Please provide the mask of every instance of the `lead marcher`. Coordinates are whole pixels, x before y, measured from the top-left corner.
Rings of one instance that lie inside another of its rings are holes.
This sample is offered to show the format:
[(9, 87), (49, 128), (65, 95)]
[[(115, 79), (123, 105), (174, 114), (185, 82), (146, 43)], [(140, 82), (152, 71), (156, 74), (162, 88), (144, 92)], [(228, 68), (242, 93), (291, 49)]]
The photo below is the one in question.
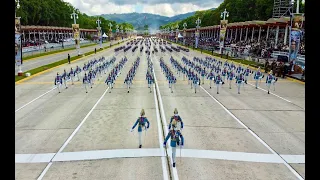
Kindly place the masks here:
[[(142, 130), (144, 129), (146, 132), (148, 128), (149, 130), (150, 123), (146, 117), (145, 118), (145, 113), (144, 109), (142, 109), (140, 115), (140, 116), (136, 121), (136, 122), (133, 126), (131, 130), (132, 133), (137, 124), (139, 124), (138, 128), (139, 148), (143, 147), (142, 146), (142, 140), (141, 142), (142, 136)], [(145, 125), (147, 122), (147, 126)]]
[(269, 73), (269, 74), (266, 79), (266, 85), (268, 89), (268, 94), (271, 94), (269, 92), (271, 84), (273, 84), (274, 88), (275, 91), (275, 83), (276, 83), (278, 79), (271, 73), (273, 73), (272, 69)]
[(58, 72), (57, 75), (55, 79), (54, 85), (56, 85), (58, 89), (58, 90), (60, 94), (60, 88), (62, 84), (62, 78), (59, 74)]
[[(176, 147), (180, 145), (180, 148), (182, 148), (184, 144), (184, 138), (180, 131), (176, 129), (176, 124), (172, 124), (172, 128), (168, 133), (164, 141), (163, 146), (166, 147), (166, 144), (169, 138), (171, 138), (171, 142), (170, 145), (172, 149), (172, 159), (173, 167), (175, 167), (176, 159)], [(181, 144), (180, 142), (181, 139)]]

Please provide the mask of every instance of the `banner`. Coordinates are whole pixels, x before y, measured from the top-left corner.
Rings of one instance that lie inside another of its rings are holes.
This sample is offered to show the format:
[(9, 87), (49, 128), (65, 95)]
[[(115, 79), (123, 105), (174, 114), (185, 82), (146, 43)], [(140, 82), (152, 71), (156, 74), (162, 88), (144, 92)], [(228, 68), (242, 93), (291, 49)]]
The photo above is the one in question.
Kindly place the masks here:
[(72, 28), (74, 36), (75, 42), (75, 43), (78, 49), (80, 46), (80, 33), (79, 24), (72, 24)]
[(219, 37), (220, 41), (219, 39), (220, 43), (220, 48), (223, 48), (224, 47), (224, 43), (226, 31), (228, 22), (228, 20), (221, 20), (220, 29), (220, 39)]
[(304, 18), (302, 15), (298, 14), (293, 14), (291, 20), (291, 29), (289, 43), (290, 43), (289, 54), (289, 58), (290, 62), (296, 60), (299, 52), (300, 46), (301, 37), (302, 33), (303, 18)]
[(22, 56), (21, 41), (21, 34), (15, 34), (15, 57), (16, 65), (19, 66), (22, 64)]

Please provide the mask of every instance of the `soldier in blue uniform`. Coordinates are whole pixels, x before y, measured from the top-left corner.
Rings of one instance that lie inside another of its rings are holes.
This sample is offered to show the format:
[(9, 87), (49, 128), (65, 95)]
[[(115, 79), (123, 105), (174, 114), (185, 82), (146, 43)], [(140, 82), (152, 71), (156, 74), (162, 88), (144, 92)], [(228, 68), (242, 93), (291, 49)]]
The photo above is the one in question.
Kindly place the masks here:
[(132, 80), (130, 75), (128, 73), (124, 81), (124, 82), (127, 86), (128, 94), (129, 92), (129, 90), (131, 83)]
[(146, 77), (148, 84), (148, 88), (150, 89), (150, 93), (152, 92), (151, 88), (152, 89), (151, 87), (154, 82), (154, 80), (153, 76), (148, 69), (146, 76)]
[(255, 86), (257, 90), (258, 88), (258, 81), (262, 79), (264, 76), (260, 71), (260, 66), (258, 69), (254, 74)]
[(226, 67), (224, 67), (224, 69), (222, 71), (222, 75), (223, 83), (226, 79), (227, 74), (228, 76), (228, 72)]
[(232, 71), (228, 74), (229, 85), (229, 89), (231, 89), (231, 85), (232, 81), (235, 77), (235, 75), (234, 70), (230, 70)]
[(248, 77), (252, 72), (249, 68), (249, 66), (247, 66), (247, 67), (244, 71), (244, 75), (245, 83), (247, 84)]
[(168, 129), (170, 130), (172, 125), (172, 124), (176, 124), (177, 130), (182, 131), (183, 129), (183, 122), (181, 118), (178, 114), (178, 111), (176, 107), (174, 110), (174, 116), (171, 117)]
[(266, 77), (266, 85), (268, 90), (268, 94), (271, 94), (269, 92), (271, 84), (273, 84), (274, 88), (275, 91), (275, 83), (276, 83), (278, 79), (271, 73), (273, 73), (272, 70), (268, 73), (270, 74)]
[(80, 81), (80, 77), (81, 69), (77, 64), (77, 66), (75, 70), (76, 76), (77, 74), (78, 81)]
[(236, 76), (238, 76), (243, 70), (243, 69), (240, 64), (236, 69)]
[(106, 78), (105, 84), (106, 82), (109, 87), (109, 93), (111, 93), (112, 85), (113, 81), (113, 77), (112, 79), (111, 75), (110, 73), (107, 79)]
[[(132, 128), (131, 129), (131, 133), (138, 124), (139, 143), (139, 147), (140, 149), (142, 147), (142, 143), (141, 138), (142, 138), (142, 134), (143, 128), (146, 132), (148, 128), (149, 130), (150, 123), (146, 117), (145, 118), (145, 113), (144, 109), (142, 109), (140, 115), (140, 116), (136, 121)], [(146, 125), (147, 122), (147, 127)]]
[(195, 91), (196, 94), (196, 92), (197, 86), (200, 85), (200, 79), (197, 75), (197, 73), (193, 79), (193, 83)]
[(168, 133), (168, 134), (165, 139), (163, 145), (165, 149), (166, 145), (166, 144), (169, 138), (171, 138), (170, 147), (171, 145), (172, 151), (172, 159), (173, 167), (175, 167), (176, 161), (176, 150), (177, 144), (181, 149), (184, 145), (184, 138), (180, 131), (178, 130), (177, 129), (175, 124), (172, 124), (172, 128)]
[(204, 77), (206, 73), (206, 71), (204, 67), (202, 70), (201, 68), (201, 74), (202, 80), (202, 84), (204, 84)]
[(73, 86), (74, 84), (75, 72), (72, 68), (71, 66), (71, 69), (68, 75), (71, 79), (72, 83)]
[(208, 74), (207, 79), (211, 80), (210, 81), (210, 88), (211, 90), (212, 81), (216, 80), (215, 79), (215, 76), (213, 70), (210, 70), (212, 71)]
[(65, 69), (64, 68), (64, 72), (61, 77), (62, 77), (62, 79), (66, 89), (68, 88), (67, 83), (67, 81), (69, 78)]
[(58, 72), (57, 75), (55, 78), (54, 85), (56, 85), (58, 89), (58, 90), (60, 94), (60, 88), (62, 84), (62, 78), (59, 74)]
[(241, 86), (244, 82), (244, 77), (243, 73), (241, 73), (237, 75), (236, 78), (236, 82), (238, 89), (238, 94), (240, 94), (240, 88)]
[(87, 86), (90, 82), (90, 80), (86, 73), (85, 72), (83, 79), (83, 84), (85, 88), (87, 94), (88, 93), (87, 90)]
[(223, 85), (223, 81), (221, 77), (220, 72), (215, 78), (215, 83), (217, 87), (217, 94), (219, 94), (219, 89), (221, 85), (222, 83)]

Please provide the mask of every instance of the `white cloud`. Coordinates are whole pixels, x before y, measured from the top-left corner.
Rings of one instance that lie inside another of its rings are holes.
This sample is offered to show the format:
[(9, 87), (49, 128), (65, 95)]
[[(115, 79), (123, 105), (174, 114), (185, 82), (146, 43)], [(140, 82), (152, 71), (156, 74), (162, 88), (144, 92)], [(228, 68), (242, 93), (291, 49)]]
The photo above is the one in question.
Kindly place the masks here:
[(164, 3), (166, 4), (148, 5), (144, 5), (143, 10), (144, 13), (150, 13), (157, 14), (170, 17), (175, 15), (182, 14), (199, 10), (205, 10), (211, 8), (209, 7), (200, 7), (196, 5), (189, 3), (180, 3), (170, 4)]
[[(171, 3), (162, 3), (164, 2), (168, 2), (168, 0), (164, 0), (158, 4), (141, 4), (143, 8), (142, 12), (146, 13), (150, 13), (157, 14), (170, 17), (176, 15), (190, 12), (200, 10), (204, 10), (215, 7), (219, 6), (221, 0), (213, 0), (209, 3), (208, 1), (204, 0), (193, 0), (198, 2), (196, 3), (187, 3), (183, 0), (179, 0), (182, 2), (175, 1), (178, 3), (169, 4)], [(113, 0), (63, 0), (70, 3), (76, 8), (80, 10), (80, 11), (89, 15), (111, 14), (116, 13), (126, 13), (135, 12), (135, 8), (138, 3), (139, 5), (139, 0), (132, 0), (130, 4), (125, 4), (119, 5), (119, 3), (114, 4)], [(125, 2), (128, 0), (122, 0)], [(208, 7), (208, 3), (210, 4)]]

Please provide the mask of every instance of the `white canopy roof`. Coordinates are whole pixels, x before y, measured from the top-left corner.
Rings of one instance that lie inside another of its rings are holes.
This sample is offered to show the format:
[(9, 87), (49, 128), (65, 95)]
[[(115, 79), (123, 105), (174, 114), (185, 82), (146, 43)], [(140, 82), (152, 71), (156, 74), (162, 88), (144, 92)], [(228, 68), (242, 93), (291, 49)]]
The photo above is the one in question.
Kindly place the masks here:
[(183, 37), (179, 32), (178, 37), (179, 38), (183, 38)]
[(105, 33), (101, 36), (104, 37), (108, 37)]

